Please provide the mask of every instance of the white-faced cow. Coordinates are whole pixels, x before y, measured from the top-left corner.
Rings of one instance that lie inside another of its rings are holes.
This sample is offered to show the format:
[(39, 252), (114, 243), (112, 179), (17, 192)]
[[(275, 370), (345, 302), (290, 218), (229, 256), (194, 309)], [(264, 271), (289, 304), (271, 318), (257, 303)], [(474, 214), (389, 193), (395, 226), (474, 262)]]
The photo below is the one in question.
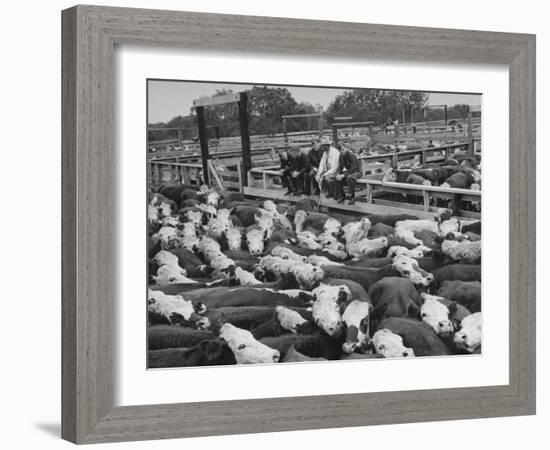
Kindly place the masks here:
[(280, 356), (279, 351), (273, 349), (261, 343), (254, 338), (251, 332), (238, 328), (231, 324), (227, 323), (221, 327), (219, 336), (226, 341), (229, 347), (234, 353), (237, 364), (273, 363), (278, 363)]

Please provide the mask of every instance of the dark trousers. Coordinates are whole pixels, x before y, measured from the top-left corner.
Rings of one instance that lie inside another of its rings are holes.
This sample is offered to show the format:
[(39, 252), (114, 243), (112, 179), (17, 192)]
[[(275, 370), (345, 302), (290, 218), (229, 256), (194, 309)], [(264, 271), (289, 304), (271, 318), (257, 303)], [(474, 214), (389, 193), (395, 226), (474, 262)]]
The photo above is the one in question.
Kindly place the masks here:
[(315, 178), (315, 176), (317, 172), (313, 170), (311, 170), (303, 173), (303, 190), (305, 195), (311, 195), (312, 190), (311, 192), (312, 186), (314, 192), (318, 192), (319, 191), (319, 187), (317, 182)]
[(294, 172), (292, 169), (286, 168), (281, 175), (282, 183), (283, 188), (287, 188), (290, 192), (295, 192), (299, 190), (303, 190), (304, 176), (301, 172), (297, 177), (293, 177), (292, 174)]
[(323, 178), (323, 190), (324, 192), (326, 197), (334, 197), (337, 188), (336, 187), (337, 183), (334, 177)]
[(355, 197), (355, 190), (356, 180), (361, 177), (359, 172), (352, 172), (354, 173), (349, 173), (344, 176), (341, 180), (336, 180), (335, 187), (335, 193), (334, 198), (338, 199), (345, 196), (344, 191), (345, 184), (348, 188), (350, 193), (350, 199)]

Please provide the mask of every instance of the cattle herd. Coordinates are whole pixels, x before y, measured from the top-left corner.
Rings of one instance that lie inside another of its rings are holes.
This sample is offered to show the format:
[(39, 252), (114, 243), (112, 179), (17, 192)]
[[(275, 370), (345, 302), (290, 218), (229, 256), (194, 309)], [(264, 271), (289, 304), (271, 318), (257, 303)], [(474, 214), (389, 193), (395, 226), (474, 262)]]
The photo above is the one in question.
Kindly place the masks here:
[(410, 357), (481, 353), (481, 221), (459, 221), (445, 208), (428, 220), (406, 214), (357, 216), (320, 212), (314, 199), (304, 198), (292, 204), (246, 199), (240, 193), (218, 192), (210, 188), (179, 184), (162, 187), (149, 195), (148, 212), (148, 368), (375, 358)]

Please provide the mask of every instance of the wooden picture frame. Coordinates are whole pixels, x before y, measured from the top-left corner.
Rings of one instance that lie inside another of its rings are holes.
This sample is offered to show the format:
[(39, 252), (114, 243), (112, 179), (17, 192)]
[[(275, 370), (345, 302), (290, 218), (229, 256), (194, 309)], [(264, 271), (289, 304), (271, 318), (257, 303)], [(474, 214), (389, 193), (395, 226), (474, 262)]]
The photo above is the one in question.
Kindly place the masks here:
[[(62, 203), (63, 207), (62, 288), (62, 438), (78, 443), (84, 443), (249, 433), (534, 414), (535, 408), (535, 35), (259, 17), (89, 6), (76, 6), (62, 12)], [(219, 49), (294, 54), (304, 53), (331, 58), (350, 57), (374, 57), (420, 61), (504, 64), (509, 68), (510, 108), (510, 251), (509, 308), (510, 324), (509, 385), (496, 386), (232, 401), (113, 407), (113, 313), (114, 309), (113, 214), (113, 93), (113, 53), (118, 43), (146, 44), (197, 49)]]

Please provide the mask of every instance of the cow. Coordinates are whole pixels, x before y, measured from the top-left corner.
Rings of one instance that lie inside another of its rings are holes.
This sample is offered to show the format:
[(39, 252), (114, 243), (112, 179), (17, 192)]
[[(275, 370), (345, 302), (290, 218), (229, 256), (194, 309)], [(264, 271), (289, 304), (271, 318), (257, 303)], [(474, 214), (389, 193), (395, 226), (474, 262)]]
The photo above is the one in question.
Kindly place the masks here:
[(312, 291), (312, 293), (315, 299), (312, 306), (312, 313), (314, 322), (329, 336), (336, 337), (340, 336), (343, 331), (343, 325), (340, 307), (341, 304), (348, 301), (351, 297), (351, 292), (345, 285), (339, 286), (333, 286), (322, 284)]
[(453, 341), (457, 348), (462, 349), (470, 353), (475, 353), (481, 350), (481, 337), (482, 317), (481, 312), (476, 312), (466, 317), (461, 321), (459, 330), (455, 333)]
[(367, 237), (371, 239), (381, 237), (385, 237), (394, 236), (395, 232), (394, 228), (381, 222), (372, 225), (369, 231)]
[(473, 313), (481, 311), (481, 283), (478, 281), (469, 281), (449, 280), (442, 283), (437, 295), (448, 299), (454, 301), (463, 306)]
[(260, 208), (255, 206), (247, 205), (240, 205), (234, 207), (231, 211), (231, 215), (237, 217), (241, 225), (246, 228), (255, 224), (256, 222), (256, 216), (260, 214)]
[(274, 313), (269, 319), (259, 326), (251, 330), (252, 333), (256, 340), (268, 336), (279, 336), (284, 333), (305, 334), (314, 330), (313, 329), (310, 322), (303, 317), (299, 312), (282, 306), (276, 306)]
[(311, 212), (309, 214), (308, 212), (301, 210), (295, 212), (294, 219), (294, 223), (296, 232), (299, 233), (303, 231), (314, 231), (319, 233), (323, 231), (325, 224), (330, 217), (328, 214)]
[(349, 354), (357, 350), (361, 353), (366, 352), (370, 343), (369, 320), (370, 322), (369, 314), (372, 306), (369, 303), (358, 300), (354, 300), (347, 306), (342, 316), (342, 320), (346, 327), (346, 334), (345, 341), (342, 345), (343, 352)]
[(160, 323), (191, 327), (199, 329), (209, 329), (210, 323), (207, 318), (199, 316), (197, 313), (203, 313), (207, 310), (202, 303), (187, 301), (181, 296), (177, 295), (167, 295), (160, 291), (154, 291), (149, 288), (147, 301), (149, 321), (151, 324)]
[(291, 345), (286, 352), (284, 356), (281, 360), (282, 363), (303, 362), (326, 361), (328, 360), (323, 357), (310, 357), (303, 354), (297, 351), (293, 345)]
[(175, 184), (171, 185), (161, 185), (158, 191), (158, 193), (174, 202), (178, 205), (180, 205), (180, 202), (188, 198), (196, 198), (197, 194), (196, 188), (194, 186), (187, 184)]
[(472, 263), (480, 260), (482, 247), (481, 246), (481, 241), (474, 241), (464, 240), (460, 241), (454, 240), (444, 240), (441, 245), (441, 252), (456, 261), (464, 261)]
[(411, 281), (405, 278), (397, 277), (386, 277), (372, 285), (368, 292), (374, 306), (373, 317), (373, 323), (375, 324), (388, 317), (404, 317), (419, 318), (420, 310), (420, 306), (423, 301)]
[(178, 248), (174, 249), (170, 249), (169, 252), (176, 256), (178, 261), (178, 265), (184, 269), (189, 277), (194, 278), (201, 278), (207, 276), (211, 273), (211, 269), (203, 265), (203, 261), (192, 251), (188, 249), (184, 248)]
[(395, 236), (404, 240), (414, 245), (423, 245), (423, 240), (418, 239), (414, 236), (414, 232), (424, 230), (431, 231), (435, 233), (439, 232), (438, 224), (437, 221), (428, 219), (423, 219), (421, 220), (406, 220), (397, 222), (395, 226)]
[(444, 281), (450, 280), (471, 281), (481, 281), (481, 265), (461, 264), (450, 264), (431, 271), (434, 276), (434, 281), (431, 286), (436, 289), (442, 285)]
[[(209, 309), (204, 313), (204, 317), (208, 318), (210, 323), (210, 330), (217, 333), (224, 323), (230, 323), (240, 328), (251, 330), (261, 325), (271, 319), (274, 313), (274, 308), (271, 306), (248, 306), (246, 307), (239, 306), (235, 307), (222, 307)], [(300, 311), (306, 311), (305, 308), (301, 308)]]
[(332, 265), (328, 266), (323, 266), (323, 271), (326, 279), (334, 278), (341, 279), (346, 279), (357, 282), (359, 284), (367, 291), (376, 282), (386, 277), (397, 277), (401, 274), (391, 265), (387, 265), (379, 268), (371, 268), (355, 267), (336, 265)]
[(319, 329), (315, 332), (310, 334), (294, 334), (290, 333), (275, 337), (265, 337), (259, 340), (264, 344), (279, 351), (283, 359), (292, 347), (297, 351), (302, 354), (312, 358), (324, 358), (330, 360), (339, 360), (342, 354), (341, 345), (341, 340), (328, 336)]
[(227, 323), (220, 328), (219, 335), (227, 344), (234, 354), (237, 364), (273, 363), (279, 362), (280, 352), (271, 348), (255, 339), (250, 331), (238, 328), (231, 324)]
[(468, 189), (473, 182), (474, 182), (474, 178), (471, 173), (460, 171), (448, 177), (445, 182), (441, 184), (441, 187), (446, 188), (455, 188)]
[(365, 238), (351, 243), (347, 243), (346, 247), (349, 254), (353, 257), (358, 257), (363, 256), (370, 257), (374, 257), (382, 255), (388, 247), (388, 238), (384, 236), (378, 238), (372, 239)]
[(481, 235), (482, 228), (481, 223), (481, 221), (473, 221), (475, 222), (466, 223), (462, 223), (459, 231), (462, 233), (472, 232), (476, 234)]
[(368, 218), (373, 227), (375, 225), (378, 223), (382, 223), (395, 228), (396, 224), (403, 221), (410, 220), (418, 220), (418, 217), (413, 215), (407, 214), (380, 215), (372, 214), (374, 215), (368, 215)]
[(420, 308), (420, 314), (422, 321), (428, 325), (439, 335), (448, 335), (454, 331), (454, 325), (452, 319), (457, 307), (456, 303), (451, 303), (451, 306), (448, 307), (439, 301), (437, 297), (423, 293), (421, 295), (424, 301)]
[(414, 237), (422, 242), (421, 246), (422, 245), (432, 250), (440, 250), (441, 246), (442, 239), (440, 235), (436, 232), (429, 230), (414, 230), (413, 233)]
[(187, 272), (182, 268), (178, 266), (168, 265), (163, 265), (158, 268), (156, 275), (152, 276), (152, 278), (156, 284), (161, 285), (176, 283), (183, 283), (188, 284), (197, 283), (197, 281), (187, 277)]
[(313, 300), (312, 294), (306, 291), (297, 289), (287, 290), (275, 290), (267, 288), (245, 287), (238, 287), (232, 288), (221, 287), (215, 288), (198, 289), (194, 291), (190, 291), (185, 294), (185, 299), (200, 301), (208, 308), (213, 308), (243, 306), (263, 306), (274, 307), (278, 305), (293, 307), (299, 307), (307, 305)]
[(422, 258), (425, 254), (430, 253), (432, 249), (423, 245), (419, 245), (413, 249), (408, 249), (407, 247), (399, 246), (393, 246), (388, 248), (387, 255), (388, 258), (394, 258), (395, 256), (399, 256), (403, 255), (412, 258)]
[(372, 341), (375, 352), (385, 358), (415, 357), (414, 349), (405, 347), (403, 343), (403, 338), (399, 335), (392, 332), (391, 330), (383, 328), (376, 331), (373, 336)]
[(218, 365), (228, 365), (237, 364), (233, 353), (224, 341), (220, 339), (207, 339), (190, 348), (168, 348), (148, 351), (147, 366), (149, 369), (158, 368), (190, 367)]
[(393, 258), (392, 266), (402, 275), (410, 279), (414, 284), (427, 287), (434, 279), (434, 276), (421, 268), (416, 260), (407, 256), (402, 254)]
[(264, 245), (267, 238), (267, 231), (262, 229), (259, 225), (252, 225), (246, 229), (245, 234), (244, 232), (246, 247), (251, 255), (261, 255), (264, 251)]
[(404, 346), (413, 350), (415, 357), (428, 356), (441, 356), (450, 354), (449, 349), (430, 326), (423, 322), (411, 318), (395, 317), (390, 317), (379, 324), (380, 329), (385, 329), (389, 330), (393, 333), (402, 337)]
[(204, 340), (210, 339), (214, 339), (215, 335), (211, 332), (207, 330), (200, 330), (184, 327), (169, 325), (152, 325), (147, 328), (148, 350), (155, 350), (165, 348), (170, 348), (183, 347), (190, 348)]
[(407, 176), (405, 183), (407, 183), (417, 185), (432, 185), (431, 181), (430, 181), (416, 173), (412, 173)]

